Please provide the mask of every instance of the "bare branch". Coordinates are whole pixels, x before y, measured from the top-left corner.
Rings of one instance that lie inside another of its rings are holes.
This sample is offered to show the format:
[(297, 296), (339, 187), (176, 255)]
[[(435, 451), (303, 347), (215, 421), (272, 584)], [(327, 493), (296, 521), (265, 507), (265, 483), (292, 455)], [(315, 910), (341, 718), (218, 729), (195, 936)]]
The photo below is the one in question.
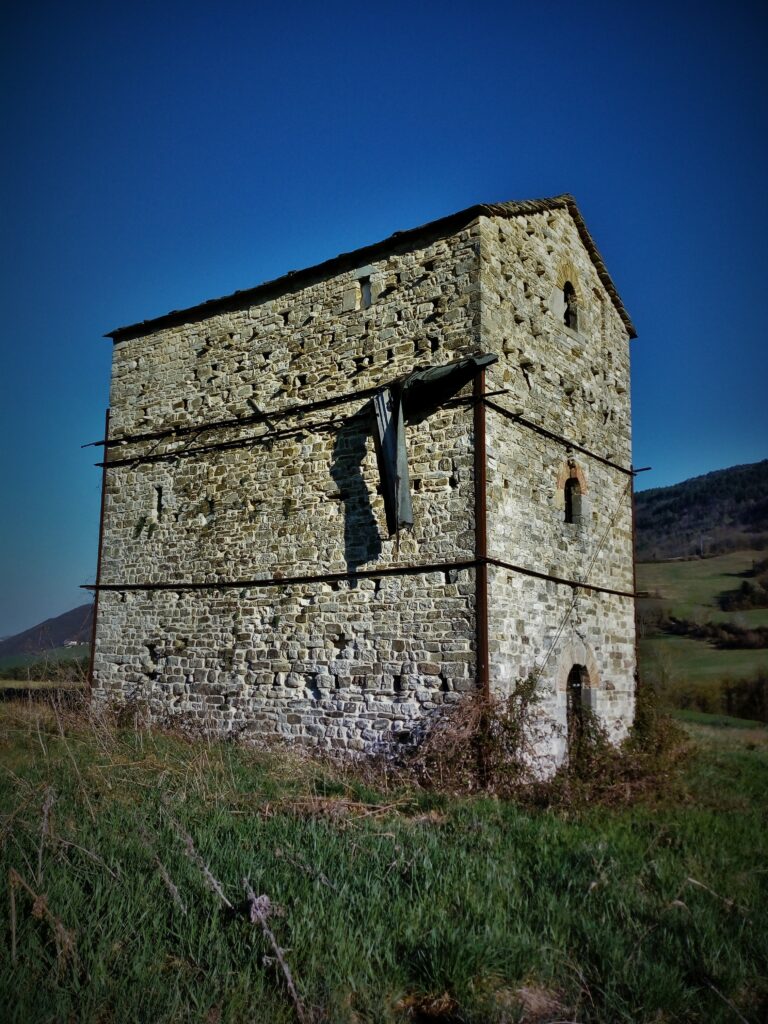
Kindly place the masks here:
[(39, 888), (42, 884), (42, 866), (43, 852), (46, 840), (50, 835), (50, 816), (55, 798), (55, 794), (53, 788), (47, 788), (42, 810), (41, 829), (41, 833), (40, 842), (38, 850), (38, 862), (36, 879)]
[(166, 812), (168, 819), (172, 826), (184, 843), (186, 853), (190, 860), (198, 867), (211, 890), (218, 895), (221, 901), (228, 909), (233, 910), (233, 905), (226, 896), (220, 883), (212, 873), (205, 861), (196, 849), (193, 839), (173, 817)]
[(730, 898), (724, 897), (719, 894), (705, 884), (691, 877), (687, 877), (686, 882), (707, 892), (711, 895), (720, 900), (727, 906), (738, 910), (745, 915), (749, 914), (748, 908), (743, 907)]
[(267, 895), (256, 896), (247, 878), (242, 881), (248, 901), (251, 922), (260, 925), (265, 936), (273, 950), (284, 976), (288, 990), (295, 1007), (297, 1018), (301, 1024), (309, 1024), (309, 1018), (297, 991), (289, 968), (284, 956), (284, 952), (278, 944), (267, 922), (268, 917), (271, 910), (271, 903)]

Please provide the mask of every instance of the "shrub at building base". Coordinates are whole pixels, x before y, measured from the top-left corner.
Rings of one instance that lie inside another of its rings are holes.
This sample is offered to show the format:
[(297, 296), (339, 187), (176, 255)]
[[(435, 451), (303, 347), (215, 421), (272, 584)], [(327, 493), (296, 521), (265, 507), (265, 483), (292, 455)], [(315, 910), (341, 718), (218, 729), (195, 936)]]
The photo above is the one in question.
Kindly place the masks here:
[(520, 681), (511, 696), (503, 700), (474, 694), (441, 716), (405, 765), (423, 787), (456, 793), (484, 792), (534, 805), (548, 806), (589, 802), (628, 802), (642, 794), (667, 791), (673, 783), (687, 747), (684, 731), (660, 710), (656, 695), (651, 688), (642, 688), (638, 693), (634, 723), (626, 739), (619, 746), (611, 742), (601, 720), (586, 707), (569, 732), (569, 758), (556, 770), (548, 751), (563, 729), (542, 714), (542, 695), (534, 676)]

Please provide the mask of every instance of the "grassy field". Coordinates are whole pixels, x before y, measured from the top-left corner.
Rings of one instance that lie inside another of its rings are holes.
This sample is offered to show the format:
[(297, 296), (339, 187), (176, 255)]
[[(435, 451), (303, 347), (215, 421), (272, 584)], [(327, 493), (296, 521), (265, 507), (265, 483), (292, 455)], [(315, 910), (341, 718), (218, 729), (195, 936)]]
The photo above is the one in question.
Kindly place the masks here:
[[(639, 591), (660, 596), (651, 603), (660, 603), (675, 617), (689, 619), (711, 619), (717, 621), (731, 621), (747, 627), (768, 626), (768, 609), (752, 609), (745, 611), (725, 612), (720, 609), (717, 598), (722, 592), (737, 589), (745, 578), (743, 573), (751, 569), (753, 562), (765, 559), (766, 551), (737, 551), (716, 557), (689, 561), (637, 563), (637, 585)], [(640, 607), (648, 603), (641, 599)]]
[[(673, 718), (683, 723), (709, 727), (717, 729), (730, 728), (754, 730), (758, 730), (757, 735), (760, 740), (767, 735), (765, 731), (766, 727), (759, 721), (743, 719), (725, 715), (708, 713), (692, 710), (678, 710), (672, 713)], [(714, 734), (719, 737), (725, 735), (718, 732)]]
[[(720, 610), (717, 599), (723, 591), (736, 589), (745, 577), (741, 574), (752, 567), (753, 561), (765, 558), (765, 551), (739, 551), (713, 558), (680, 562), (638, 563), (637, 569), (638, 590), (655, 596), (637, 601), (640, 615), (661, 608), (674, 617), (696, 621), (734, 622), (745, 627), (768, 625), (768, 608), (726, 613)], [(666, 688), (684, 685), (714, 683), (723, 679), (742, 679), (753, 677), (759, 670), (768, 670), (768, 649), (721, 650), (706, 641), (641, 630), (640, 651), (641, 669), (648, 677), (658, 681)]]
[(662, 635), (645, 638), (640, 641), (640, 665), (652, 670), (656, 676), (661, 672), (677, 683), (716, 680), (727, 678), (737, 679), (751, 677), (760, 669), (768, 669), (768, 649), (746, 650), (721, 650), (705, 642), (684, 637)]
[(33, 680), (3, 679), (0, 671), (0, 691), (24, 691), (29, 690), (33, 691), (68, 690), (78, 690), (84, 687), (83, 683), (70, 680), (57, 681), (43, 680)]
[[(768, 1009), (767, 857), (768, 731), (689, 724), (695, 742), (683, 776), (668, 792), (632, 806), (529, 810), (515, 803), (480, 797), (452, 797), (354, 776), (299, 756), (89, 724), (28, 703), (0, 705), (0, 836), (9, 896), (0, 901), (0, 1000), (3, 1020), (29, 1024), (40, 1021), (119, 1022), (399, 1022), (722, 1022), (764, 1020)], [(259, 898), (246, 902), (245, 877)], [(296, 990), (293, 997), (275, 943)]]

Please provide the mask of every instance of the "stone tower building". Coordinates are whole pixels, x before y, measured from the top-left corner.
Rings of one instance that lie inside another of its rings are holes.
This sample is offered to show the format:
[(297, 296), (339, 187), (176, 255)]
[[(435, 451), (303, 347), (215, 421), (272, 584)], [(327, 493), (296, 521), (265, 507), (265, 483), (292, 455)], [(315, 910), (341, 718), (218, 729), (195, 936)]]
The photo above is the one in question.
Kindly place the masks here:
[(568, 718), (588, 703), (617, 739), (632, 720), (635, 670), (628, 342), (634, 329), (571, 195), (544, 200), (480, 205), (248, 290), (112, 332), (114, 356), (107, 438), (92, 685), (95, 699), (139, 703), (158, 718), (195, 720), (226, 733), (275, 734), (326, 747), (371, 751), (413, 740), (439, 708), (478, 688), (501, 696), (534, 673), (554, 729), (547, 752), (557, 761), (565, 754)]

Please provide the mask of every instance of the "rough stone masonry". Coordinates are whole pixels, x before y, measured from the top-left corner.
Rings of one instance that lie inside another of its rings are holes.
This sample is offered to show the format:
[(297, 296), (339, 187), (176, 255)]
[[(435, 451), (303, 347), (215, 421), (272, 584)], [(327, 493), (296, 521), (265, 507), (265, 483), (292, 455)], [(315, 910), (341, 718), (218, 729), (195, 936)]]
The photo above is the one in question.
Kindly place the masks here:
[[(636, 333), (572, 197), (478, 206), (249, 290), (110, 333), (114, 347), (92, 685), (95, 700), (139, 705), (157, 720), (191, 722), (228, 735), (278, 735), (322, 747), (372, 752), (415, 741), (439, 710), (479, 688), (503, 696), (533, 673), (552, 727), (545, 751), (555, 764), (566, 756), (569, 731), (582, 706), (590, 706), (617, 740), (633, 715), (635, 669), (628, 342)], [(449, 366), (469, 356), (489, 357), (465, 366), (457, 382), (409, 406), (397, 404), (403, 379), (424, 367)], [(377, 407), (402, 412), (403, 466), (387, 463), (386, 438), (377, 434)], [(408, 487), (413, 525), (393, 519), (392, 488)]]

